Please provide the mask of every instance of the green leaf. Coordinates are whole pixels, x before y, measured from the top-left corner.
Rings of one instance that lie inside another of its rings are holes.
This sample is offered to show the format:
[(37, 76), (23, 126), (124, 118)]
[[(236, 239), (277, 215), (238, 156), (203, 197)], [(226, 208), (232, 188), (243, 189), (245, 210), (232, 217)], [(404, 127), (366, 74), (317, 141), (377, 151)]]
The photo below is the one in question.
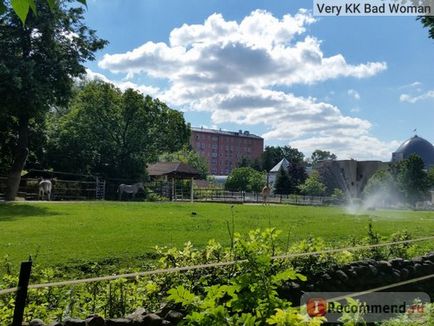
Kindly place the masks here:
[(49, 6), (52, 11), (55, 7), (56, 0), (47, 0)]
[(30, 5), (30, 0), (11, 0), (12, 7), (24, 25), (29, 11)]
[(28, 0), (29, 4), (30, 7), (34, 14), (38, 13), (37, 12), (36, 7), (35, 0)]
[(169, 294), (168, 299), (173, 301), (176, 303), (180, 303), (184, 306), (187, 306), (192, 304), (197, 300), (196, 296), (186, 289), (181, 285), (176, 288), (172, 289), (170, 289), (167, 293)]
[(76, 0), (81, 3), (87, 7), (87, 0)]

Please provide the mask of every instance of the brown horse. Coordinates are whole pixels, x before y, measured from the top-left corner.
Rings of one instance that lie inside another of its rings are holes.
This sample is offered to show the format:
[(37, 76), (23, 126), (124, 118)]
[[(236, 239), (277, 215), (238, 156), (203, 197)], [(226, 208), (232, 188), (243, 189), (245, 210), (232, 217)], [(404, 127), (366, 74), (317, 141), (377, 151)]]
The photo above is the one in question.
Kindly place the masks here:
[(269, 186), (267, 185), (265, 186), (264, 186), (261, 192), (262, 200), (263, 200), (263, 204), (266, 205), (268, 201), (268, 198), (270, 194), (271, 190)]

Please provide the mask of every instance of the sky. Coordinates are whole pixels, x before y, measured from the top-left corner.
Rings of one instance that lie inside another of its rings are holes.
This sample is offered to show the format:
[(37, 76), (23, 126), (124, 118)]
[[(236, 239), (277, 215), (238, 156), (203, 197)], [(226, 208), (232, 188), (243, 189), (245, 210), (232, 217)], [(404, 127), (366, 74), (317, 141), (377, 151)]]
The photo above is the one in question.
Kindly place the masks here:
[(402, 142), (416, 133), (434, 143), (434, 40), (428, 38), (428, 32), (415, 17), (314, 17), (312, 1), (294, 0), (89, 0), (85, 22), (110, 44), (105, 49), (97, 53), (95, 61), (87, 63), (87, 79), (96, 78), (112, 82), (122, 89), (131, 87), (164, 101), (172, 108), (182, 111), (186, 120), (193, 126), (229, 130), (247, 130), (264, 138), (266, 145), (287, 145), (298, 148), (308, 157), (316, 149), (327, 150), (337, 154), (339, 159), (390, 160), (391, 154)]

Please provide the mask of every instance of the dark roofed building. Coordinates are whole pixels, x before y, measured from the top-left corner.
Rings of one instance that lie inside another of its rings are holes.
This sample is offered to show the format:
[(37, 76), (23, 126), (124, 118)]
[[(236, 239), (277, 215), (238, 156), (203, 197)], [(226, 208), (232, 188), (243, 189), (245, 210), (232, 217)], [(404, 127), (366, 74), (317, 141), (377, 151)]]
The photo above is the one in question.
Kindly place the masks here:
[[(149, 176), (155, 179), (159, 179), (163, 178), (170, 183), (165, 182), (170, 186), (170, 190), (166, 188), (161, 190), (164, 196), (168, 197), (172, 200), (177, 200), (176, 185), (176, 180), (191, 179), (190, 187), (190, 199), (193, 203), (193, 197), (194, 193), (193, 189), (194, 185), (194, 178), (199, 178), (201, 174), (197, 170), (188, 164), (183, 163), (179, 162), (159, 162), (148, 166), (147, 171)], [(183, 198), (182, 193), (180, 198)]]
[(196, 169), (189, 165), (184, 163), (178, 162), (159, 162), (148, 166), (147, 171), (149, 176), (154, 177), (166, 177), (172, 179), (179, 179), (200, 178), (200, 173)]
[(415, 135), (415, 136), (405, 141), (392, 155), (392, 162), (398, 162), (407, 159), (410, 155), (415, 154), (421, 157), (425, 164), (427, 168), (434, 166), (434, 146), (430, 142), (419, 136)]

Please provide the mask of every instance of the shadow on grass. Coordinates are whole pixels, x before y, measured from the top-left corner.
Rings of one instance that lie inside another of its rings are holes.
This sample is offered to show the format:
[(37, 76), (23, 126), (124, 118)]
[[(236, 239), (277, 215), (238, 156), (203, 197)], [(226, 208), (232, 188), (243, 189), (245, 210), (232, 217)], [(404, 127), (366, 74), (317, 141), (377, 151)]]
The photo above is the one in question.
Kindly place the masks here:
[(49, 208), (30, 205), (13, 204), (7, 203), (2, 203), (0, 206), (0, 223), (6, 221), (14, 220), (22, 218), (32, 217), (49, 216), (59, 215), (59, 214), (50, 210)]

